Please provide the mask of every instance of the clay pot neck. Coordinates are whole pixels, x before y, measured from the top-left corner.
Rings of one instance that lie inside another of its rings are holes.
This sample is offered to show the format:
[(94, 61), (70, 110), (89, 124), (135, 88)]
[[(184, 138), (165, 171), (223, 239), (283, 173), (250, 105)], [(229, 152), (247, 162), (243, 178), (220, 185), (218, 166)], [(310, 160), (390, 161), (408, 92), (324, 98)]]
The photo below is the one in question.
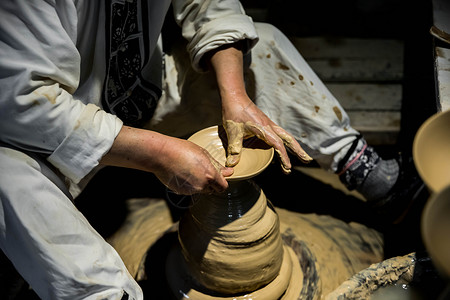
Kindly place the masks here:
[(251, 210), (255, 211), (250, 218), (247, 218), (246, 221), (252, 224), (262, 217), (266, 208), (262, 205), (256, 206), (257, 202), (261, 194), (261, 189), (251, 180), (244, 180), (240, 181), (233, 181), (229, 183), (229, 188), (222, 193), (209, 195), (193, 195), (194, 205), (190, 208), (190, 212), (199, 223), (208, 224), (214, 223), (216, 227), (222, 227), (240, 218), (245, 215)]

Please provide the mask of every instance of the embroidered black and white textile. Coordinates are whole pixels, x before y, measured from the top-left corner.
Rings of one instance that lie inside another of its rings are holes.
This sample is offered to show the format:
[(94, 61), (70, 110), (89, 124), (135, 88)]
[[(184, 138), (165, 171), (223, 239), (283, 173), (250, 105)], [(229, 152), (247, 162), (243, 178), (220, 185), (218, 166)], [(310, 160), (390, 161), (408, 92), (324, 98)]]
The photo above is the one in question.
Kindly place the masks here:
[(106, 63), (107, 69), (104, 87), (102, 102), (104, 109), (118, 116), (126, 125), (135, 126), (140, 126), (152, 117), (161, 94), (160, 88), (143, 78), (142, 73), (143, 66), (149, 59), (148, 45), (145, 40), (146, 36), (146, 24), (147, 20), (141, 12), (146, 10), (141, 6), (145, 5), (145, 1), (137, 0), (110, 0), (106, 6)]

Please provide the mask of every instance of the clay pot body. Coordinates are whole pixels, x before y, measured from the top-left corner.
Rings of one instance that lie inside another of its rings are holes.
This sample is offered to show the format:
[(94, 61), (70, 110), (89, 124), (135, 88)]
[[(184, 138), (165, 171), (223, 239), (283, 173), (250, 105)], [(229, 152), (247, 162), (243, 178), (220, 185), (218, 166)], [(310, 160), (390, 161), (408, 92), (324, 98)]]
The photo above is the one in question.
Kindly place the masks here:
[(450, 247), (450, 220), (449, 216), (450, 212), (450, 185), (449, 185), (440, 191), (432, 194), (425, 206), (423, 213), (422, 212), (421, 227), (422, 237), (427, 250), (432, 258), (433, 262), (441, 273), (450, 286), (450, 255), (449, 251)]
[(223, 294), (236, 294), (254, 291), (272, 281), (279, 273), (283, 260), (283, 244), (280, 233), (280, 224), (278, 216), (261, 189), (249, 180), (231, 182), (228, 190), (221, 194), (205, 195), (196, 195), (194, 199), (195, 203), (180, 221), (179, 232), (179, 239), (183, 255), (190, 273), (199, 284), (211, 291)]
[[(141, 205), (139, 199), (130, 199), (130, 203), (138, 204), (135, 209), (129, 208), (130, 213), (123, 227), (109, 241), (122, 257), (128, 268), (151, 298), (168, 299), (211, 300), (263, 300), (322, 299), (329, 294), (336, 295), (328, 299), (335, 299), (360, 290), (360, 275), (354, 281), (356, 286), (350, 292), (347, 285), (339, 285), (356, 273), (383, 259), (383, 238), (379, 232), (354, 222), (348, 223), (326, 215), (302, 214), (281, 208), (274, 208), (263, 192), (251, 179), (265, 169), (272, 159), (274, 150), (270, 148), (247, 147), (243, 149), (241, 160), (232, 177), (228, 178), (229, 188), (223, 194), (193, 195), (193, 204), (179, 222), (173, 223), (167, 201), (163, 200), (156, 202), (152, 199), (147, 199), (147, 206)], [(189, 139), (201, 146), (222, 164), (226, 159), (220, 128), (214, 127), (197, 133)], [(370, 275), (369, 288), (377, 287), (378, 267)], [(294, 201), (304, 196), (295, 186)]]
[(437, 193), (450, 184), (450, 136), (448, 130), (450, 127), (450, 110), (443, 112), (438, 112), (426, 120), (420, 127), (415, 136), (413, 146), (413, 153), (414, 163), (418, 172), (430, 191), (433, 193)]

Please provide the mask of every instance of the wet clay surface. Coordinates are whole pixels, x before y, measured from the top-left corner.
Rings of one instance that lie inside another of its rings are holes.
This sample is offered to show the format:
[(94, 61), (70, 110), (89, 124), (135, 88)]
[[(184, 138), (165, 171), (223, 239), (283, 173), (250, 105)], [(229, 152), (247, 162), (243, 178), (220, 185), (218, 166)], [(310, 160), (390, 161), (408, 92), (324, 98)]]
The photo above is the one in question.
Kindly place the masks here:
[[(196, 202), (182, 218), (179, 225), (179, 238), (183, 255), (188, 265), (190, 274), (203, 286), (212, 291), (224, 294), (237, 294), (256, 290), (274, 280), (278, 275), (285, 256), (283, 256), (283, 247), (279, 227), (279, 220), (274, 210), (268, 207), (266, 197), (249, 184), (250, 192), (246, 192), (236, 196), (243, 196), (246, 200), (237, 199), (223, 195), (203, 195), (202, 199)], [(240, 186), (247, 182), (241, 182)]]
[[(299, 258), (302, 271), (303, 281), (298, 283), (302, 288), (300, 293), (310, 299), (318, 299), (339, 286), (343, 281), (372, 264), (383, 260), (383, 245), (382, 236), (376, 231), (359, 224), (353, 223), (349, 224), (328, 216), (321, 216), (314, 214), (301, 214), (288, 211), (280, 208), (276, 208), (280, 221), (280, 230), (284, 242), (290, 246)], [(167, 257), (168, 250), (177, 242), (176, 233), (176, 228), (170, 227), (174, 224), (168, 219), (169, 209), (165, 201), (140, 200), (131, 200), (130, 205), (151, 213), (131, 213), (126, 224), (136, 224), (119, 231), (109, 240), (117, 250), (145, 290), (150, 290), (154, 293), (164, 293), (168, 291), (162, 279), (153, 280), (157, 278), (165, 277), (165, 266), (160, 262)], [(130, 235), (133, 235), (133, 243), (121, 242), (129, 239)], [(143, 254), (141, 250), (148, 247), (148, 251)], [(143, 206), (143, 202), (147, 202), (147, 206)]]

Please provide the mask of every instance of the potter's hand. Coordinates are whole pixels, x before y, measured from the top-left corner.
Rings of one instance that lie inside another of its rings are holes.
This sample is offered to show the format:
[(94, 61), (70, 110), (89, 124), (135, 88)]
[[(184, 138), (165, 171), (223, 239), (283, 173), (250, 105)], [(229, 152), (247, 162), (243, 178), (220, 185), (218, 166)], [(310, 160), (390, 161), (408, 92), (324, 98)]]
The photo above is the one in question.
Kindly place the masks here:
[(222, 192), (229, 186), (224, 176), (232, 176), (233, 169), (222, 166), (204, 149), (190, 141), (175, 139), (170, 144), (165, 147), (163, 163), (161, 167), (154, 171), (155, 175), (169, 188), (173, 191), (179, 194), (190, 194), (203, 193)]
[(224, 177), (232, 175), (233, 169), (222, 166), (205, 150), (199, 146), (189, 141), (171, 137), (157, 133), (152, 131), (123, 126), (109, 151), (102, 159), (100, 163), (106, 165), (118, 166), (137, 169), (154, 173), (162, 183), (175, 192), (181, 194), (187, 194), (221, 192), (225, 190), (229, 185)]
[(236, 165), (239, 162), (243, 143), (243, 139), (253, 136), (255, 136), (274, 148), (280, 159), (282, 168), (285, 173), (290, 173), (291, 165), (286, 149), (287, 148), (304, 162), (310, 162), (312, 159), (301, 147), (294, 137), (277, 125), (264, 114), (247, 96), (237, 101), (223, 101), (231, 105), (223, 105), (223, 124), (227, 134), (228, 140), (228, 144), (226, 165), (231, 167)]
[(239, 162), (243, 139), (250, 136), (254, 135), (265, 141), (269, 145), (273, 147), (278, 154), (281, 160), (281, 164), (284, 172), (289, 173), (291, 168), (291, 164), (285, 147), (291, 150), (302, 161), (308, 162), (313, 159), (306, 153), (292, 136), (272, 121), (251, 101), (246, 92), (244, 80), (243, 67), (243, 54), (242, 50), (246, 44), (242, 41), (237, 43), (222, 46), (208, 54), (210, 67), (215, 73), (222, 102), (222, 110), (223, 124), (227, 132), (229, 145), (228, 149), (227, 166), (234, 166)]

